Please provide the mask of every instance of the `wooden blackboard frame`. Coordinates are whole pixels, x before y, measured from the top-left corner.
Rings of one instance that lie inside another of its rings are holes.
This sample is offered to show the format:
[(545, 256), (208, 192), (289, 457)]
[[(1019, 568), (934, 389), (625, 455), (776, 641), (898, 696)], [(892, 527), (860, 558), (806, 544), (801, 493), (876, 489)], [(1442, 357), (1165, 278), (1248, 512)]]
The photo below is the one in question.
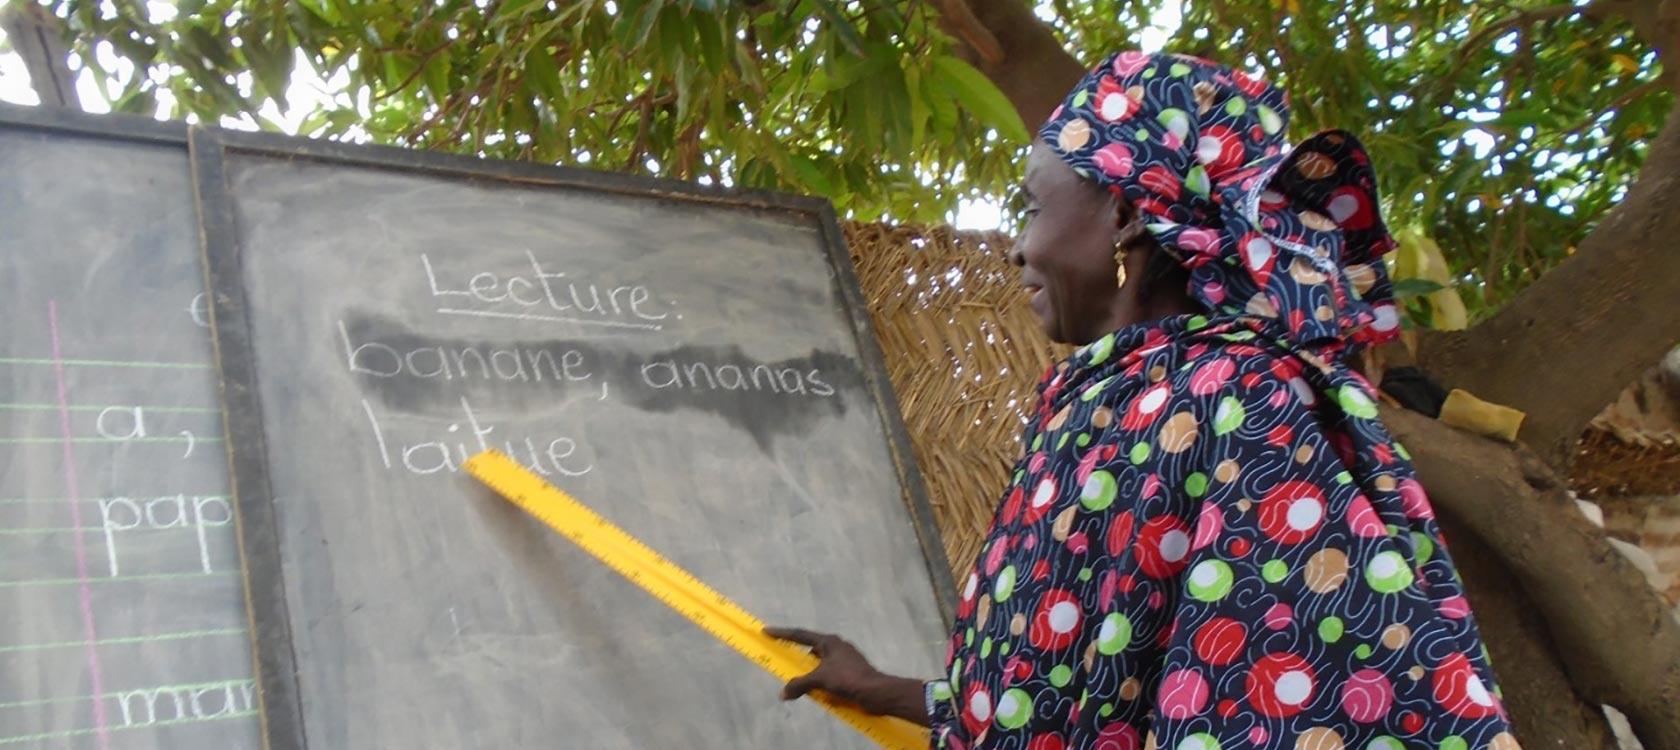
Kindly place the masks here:
[(954, 616), (957, 590), (874, 330), (832, 204), (824, 199), (752, 190), (710, 188), (685, 182), (590, 170), (484, 159), (380, 146), (360, 146), (264, 133), (237, 132), (193, 126), (188, 136), (199, 215), (206, 284), (212, 294), (211, 321), (220, 376), (230, 467), (256, 655), (265, 747), (269, 750), (308, 750), (286, 598), (250, 323), (236, 220), (225, 178), (225, 162), (229, 152), (517, 185), (579, 189), (744, 208), (775, 210), (806, 216), (820, 228), (824, 250), (863, 365), (866, 385), (887, 434), (889, 453), (930, 577), (940, 614), (948, 624)]
[(182, 122), (162, 121), (134, 115), (95, 115), (69, 109), (0, 103), (0, 127), (120, 141), (127, 141), (187, 148), (188, 125)]

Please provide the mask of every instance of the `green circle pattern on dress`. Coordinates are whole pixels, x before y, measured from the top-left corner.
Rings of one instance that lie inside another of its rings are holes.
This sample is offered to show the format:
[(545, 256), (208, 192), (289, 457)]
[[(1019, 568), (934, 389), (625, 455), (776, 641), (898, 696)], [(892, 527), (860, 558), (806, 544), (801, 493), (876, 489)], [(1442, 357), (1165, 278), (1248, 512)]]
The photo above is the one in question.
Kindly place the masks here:
[(1152, 732), (1157, 748), (1385, 750), (1389, 747), (1461, 750), (1506, 750), (1509, 735), (1498, 691), (1455, 573), (1411, 470), (1375, 419), (1323, 419), (1322, 408), (1341, 409), (1338, 389), (1363, 387), (1355, 378), (1338, 384), (1309, 362), (1266, 348), (1270, 339), (1238, 336), (1241, 323), (1213, 318), (1193, 331), (1179, 318), (1120, 331), (1099, 365), (1074, 359), (1046, 374), (1023, 456), (960, 601), (950, 649), (950, 675), (929, 690), (937, 745), (951, 750), (1142, 750)]

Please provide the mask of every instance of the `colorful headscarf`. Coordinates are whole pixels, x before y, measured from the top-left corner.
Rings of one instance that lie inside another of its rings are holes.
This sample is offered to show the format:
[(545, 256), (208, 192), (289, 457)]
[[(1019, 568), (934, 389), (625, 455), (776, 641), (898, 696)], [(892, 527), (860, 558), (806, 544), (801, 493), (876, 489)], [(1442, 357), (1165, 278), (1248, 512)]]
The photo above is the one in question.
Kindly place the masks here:
[(1325, 131), (1290, 149), (1284, 140), (1289, 113), (1287, 95), (1267, 82), (1199, 58), (1131, 51), (1115, 54), (1088, 74), (1038, 132), (1041, 138), (1076, 171), (1129, 201), (1142, 215), (1151, 234), (1191, 272), (1190, 295), (1213, 312), (1238, 316), (1295, 347), (1332, 360), (1355, 346), (1388, 340), (1401, 327), (1382, 256), (1395, 246), (1379, 214), (1375, 175), (1363, 146), (1345, 131)]

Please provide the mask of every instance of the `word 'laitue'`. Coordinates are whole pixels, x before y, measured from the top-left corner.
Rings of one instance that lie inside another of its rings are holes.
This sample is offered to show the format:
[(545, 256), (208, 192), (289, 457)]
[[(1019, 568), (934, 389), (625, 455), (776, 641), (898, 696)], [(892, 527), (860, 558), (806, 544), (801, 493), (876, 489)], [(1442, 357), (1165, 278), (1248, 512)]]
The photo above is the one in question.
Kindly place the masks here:
[(639, 369), (644, 384), (656, 390), (672, 388), (699, 392), (719, 390), (730, 391), (768, 391), (772, 393), (829, 397), (835, 395), (835, 389), (821, 379), (821, 372), (815, 368), (805, 371), (790, 367), (775, 368), (761, 363), (736, 364), (730, 363), (684, 362), (671, 359), (645, 363)]
[[(440, 438), (411, 443), (394, 440), (369, 402), (362, 398), (361, 405), (373, 433), (381, 461), (387, 469), (401, 468), (413, 474), (426, 475), (446, 470), (455, 474), (470, 456), (495, 447), (542, 475), (582, 476), (590, 472), (593, 466), (577, 455), (578, 445), (572, 438), (560, 437), (545, 440), (526, 436), (517, 440), (505, 437), (492, 439), (496, 426), (482, 423), (465, 397), (460, 399), (462, 418), (443, 429), (448, 434)], [(463, 426), (471, 433), (470, 438), (460, 431)]]
[(495, 305), (511, 303), (526, 311), (564, 314), (571, 318), (629, 321), (653, 327), (670, 315), (660, 309), (649, 289), (642, 285), (625, 285), (603, 288), (591, 282), (566, 280), (566, 273), (545, 270), (533, 253), (527, 249), (526, 253), (531, 269), (530, 275), (516, 274), (505, 278), (489, 271), (473, 274), (463, 285), (447, 283), (440, 285), (436, 270), (427, 255), (421, 253), (420, 258), (434, 301), (446, 307), (461, 302)]
[(101, 526), (106, 542), (109, 572), (112, 577), (119, 576), (120, 568), (117, 541), (121, 533), (176, 529), (191, 529), (196, 532), (202, 572), (213, 573), (206, 529), (227, 526), (233, 519), (231, 506), (225, 496), (194, 496), (177, 494), (147, 498), (112, 497), (99, 499)]
[(499, 348), (469, 345), (448, 347), (436, 345), (402, 349), (377, 341), (353, 341), (344, 323), (340, 319), (338, 327), (348, 366), (351, 372), (382, 378), (409, 376), (423, 379), (460, 380), (496, 380), (514, 382), (575, 382), (588, 380), (591, 376), (582, 351), (567, 349), (557, 352), (546, 349), (521, 347)]

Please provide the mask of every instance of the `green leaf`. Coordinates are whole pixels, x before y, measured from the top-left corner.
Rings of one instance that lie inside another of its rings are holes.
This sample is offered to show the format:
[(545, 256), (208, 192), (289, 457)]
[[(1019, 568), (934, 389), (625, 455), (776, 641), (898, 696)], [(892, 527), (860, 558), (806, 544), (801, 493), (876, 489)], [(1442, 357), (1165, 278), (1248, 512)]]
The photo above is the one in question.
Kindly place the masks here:
[(190, 41), (192, 51), (201, 56), (208, 58), (216, 65), (233, 68), (236, 64), (228, 51), (229, 45), (226, 39), (219, 38), (203, 27), (193, 26), (188, 29), (186, 34), (181, 41), (184, 45)]
[(110, 104), (113, 112), (143, 115), (149, 116), (156, 112), (158, 104), (155, 89), (141, 89), (137, 88), (126, 93)]
[(242, 45), (241, 50), (259, 86), (259, 91), (274, 99), (283, 109), (287, 89), (289, 85), (294, 60), (292, 52), (283, 37), (279, 43), (271, 45), (252, 25), (239, 34)]
[[(450, 55), (445, 51), (434, 55), (427, 63), (423, 73), (427, 90), (434, 101), (443, 102), (448, 98), (450, 92), (452, 61)], [(528, 65), (526, 70), (530, 71), (532, 66)], [(536, 57), (544, 57), (539, 53)], [(552, 62), (550, 62), (550, 70), (552, 70)]]
[(913, 66), (904, 70), (909, 110), (911, 132), (910, 145), (912, 149), (920, 148), (926, 132), (926, 128), (931, 112), (926, 95), (920, 80), (920, 71)]
[(931, 73), (920, 80), (921, 99), (929, 107), (929, 119), (933, 132), (943, 134), (953, 131), (956, 127), (958, 120), (958, 112), (955, 98), (948, 88), (938, 85), (937, 81), (938, 75)]
[(340, 20), (333, 7), (323, 0), (298, 0), (298, 4), (307, 10), (317, 18), (328, 23), (336, 23)]
[(832, 192), (832, 186), (820, 167), (814, 160), (799, 154), (788, 154), (788, 162), (798, 182), (818, 195), (826, 195)]
[(548, 50), (546, 44), (539, 43), (526, 53), (525, 69), (535, 91), (557, 107), (565, 106), (565, 92), (560, 80), (560, 73), (553, 53)]
[(893, 63), (897, 52), (887, 45), (877, 45), (871, 49), (871, 55), (855, 56), (835, 52), (826, 56), (823, 67), (815, 70), (807, 89), (814, 92), (822, 92), (843, 89), (869, 76), (877, 74)]
[(384, 55), (382, 60), (384, 68), (386, 92), (390, 94), (396, 93), (395, 88), (404, 83), (415, 68), (414, 63), (409, 59), (407, 54), (398, 52)]
[(677, 94), (676, 121), (681, 124), (686, 122), (693, 104), (692, 93), (693, 76), (689, 62), (686, 57), (678, 57), (675, 62), (675, 68), (673, 75)]
[(837, 33), (838, 38), (853, 55), (865, 56), (865, 43), (855, 26), (845, 15), (839, 4), (831, 0), (813, 0), (813, 4), (816, 5), (819, 13), (830, 27)]
[(958, 102), (981, 122), (997, 130), (1001, 136), (1016, 143), (1026, 143), (1031, 141), (1025, 125), (1014, 107), (998, 88), (979, 71), (961, 59), (947, 55), (939, 55), (933, 59), (932, 70), (940, 85), (948, 87)]
[(662, 10), (658, 25), (659, 47), (658, 52), (664, 57), (663, 62), (674, 71), (682, 61), (695, 55), (695, 41), (692, 27), (682, 10), (675, 6), (667, 6)]
[(545, 8), (546, 0), (507, 0), (496, 10), (496, 18), (501, 19), (514, 19), (533, 11)]
[(650, 36), (654, 26), (659, 18), (663, 4), (661, 0), (652, 0), (643, 11), (637, 30), (629, 46), (633, 50), (639, 50), (645, 45)]
[(1395, 297), (1413, 297), (1425, 295), (1442, 290), (1445, 286), (1437, 282), (1419, 278), (1398, 279), (1392, 283)]
[(698, 37), (700, 56), (702, 62), (709, 74), (715, 77), (721, 75), (727, 62), (727, 58), (724, 48), (724, 31), (719, 21), (710, 17), (693, 20), (693, 32)]
[(329, 121), (329, 111), (323, 110), (316, 110), (304, 118), (300, 123), (297, 130), (298, 134), (308, 136), (316, 135), (322, 128), (326, 127)]
[(742, 79), (753, 91), (763, 93), (766, 89), (766, 82), (761, 72), (759, 63), (752, 57), (751, 52), (744, 42), (735, 44), (737, 65), (741, 73)]

